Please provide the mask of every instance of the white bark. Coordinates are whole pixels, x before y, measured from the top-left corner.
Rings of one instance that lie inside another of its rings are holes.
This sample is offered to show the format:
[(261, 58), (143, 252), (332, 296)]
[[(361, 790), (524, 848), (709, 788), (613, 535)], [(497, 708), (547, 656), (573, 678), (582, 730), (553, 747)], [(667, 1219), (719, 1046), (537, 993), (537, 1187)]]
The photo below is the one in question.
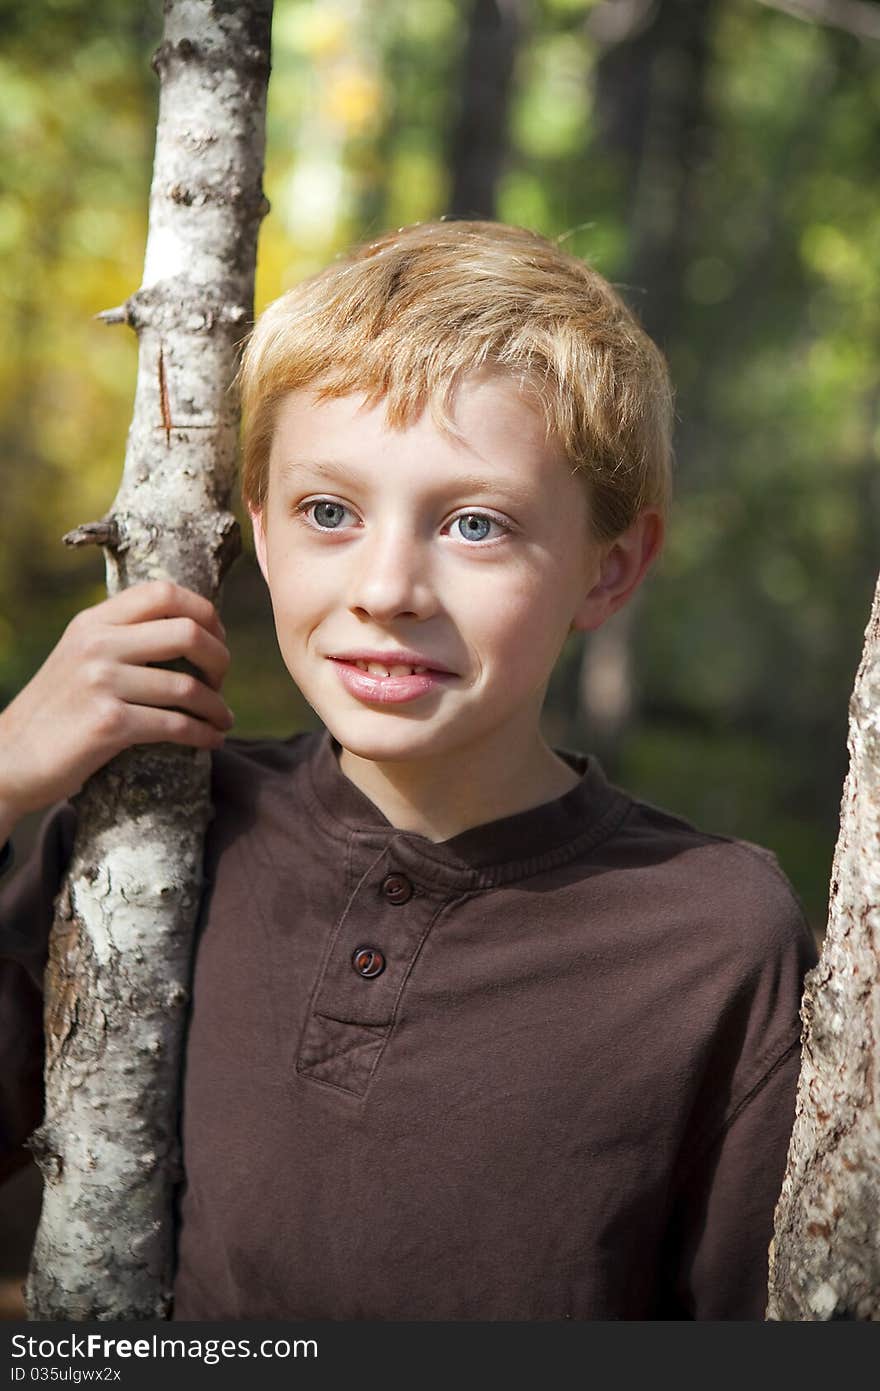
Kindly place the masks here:
[(804, 1045), (794, 1128), (770, 1251), (768, 1320), (880, 1320), (880, 954), (880, 586), (879, 582), (850, 706), (849, 769), (843, 792), (840, 833), (833, 863), (827, 934), (818, 966), (808, 975), (802, 1009)]
[[(57, 900), (46, 979), (46, 1102), (44, 1122), (30, 1141), (45, 1179), (44, 1203), (27, 1288), (28, 1316), (41, 1319), (129, 1319), (166, 1317), (170, 1311), (173, 1268), (172, 1186), (180, 1176), (177, 1133), (178, 1091), (205, 827), (210, 816), (208, 755), (167, 745), (130, 749), (90, 780), (78, 798), (79, 828), (69, 876)], [(161, 92), (143, 284), (122, 309), (103, 315), (108, 322), (128, 321), (139, 334), (139, 363), (136, 396), (121, 487), (108, 516), (66, 537), (75, 545), (96, 541), (105, 547), (110, 593), (147, 578), (170, 577), (216, 601), (224, 572), (238, 549), (237, 524), (228, 509), (237, 451), (238, 404), (230, 390), (238, 347), (251, 319), (257, 231), (267, 206), (261, 188), (272, 1), (165, 0), (165, 37), (154, 59)]]

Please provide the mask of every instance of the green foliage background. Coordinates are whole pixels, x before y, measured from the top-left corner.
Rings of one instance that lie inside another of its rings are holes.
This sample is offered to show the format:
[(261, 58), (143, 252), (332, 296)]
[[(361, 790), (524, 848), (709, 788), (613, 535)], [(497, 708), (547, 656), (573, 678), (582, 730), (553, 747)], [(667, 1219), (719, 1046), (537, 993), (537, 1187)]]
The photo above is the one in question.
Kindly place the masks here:
[[(821, 932), (845, 761), (846, 712), (877, 570), (880, 193), (875, 176), (880, 136), (879, 46), (798, 20), (750, 0), (719, 0), (714, 12), (704, 148), (691, 202), (682, 300), (667, 351), (678, 392), (679, 487), (666, 554), (646, 589), (636, 632), (637, 712), (609, 771), (632, 790), (715, 830), (763, 842), (776, 851)], [(0, 431), (4, 447), (0, 523), (0, 701), (8, 700), (36, 669), (75, 610), (104, 596), (100, 556), (65, 550), (58, 538), (74, 525), (101, 515), (116, 492), (133, 396), (136, 358), (134, 335), (96, 323), (92, 315), (125, 299), (140, 284), (157, 92), (148, 59), (159, 38), (161, 5), (133, 0), (0, 2), (0, 324)], [(447, 153), (469, 6), (457, 0), (276, 0), (266, 188), (273, 207), (260, 239), (258, 308), (355, 238), (444, 212), (450, 184)], [(592, 81), (598, 57), (587, 0), (542, 0), (531, 5), (515, 73), (508, 158), (498, 192), (497, 216), (559, 236), (614, 281), (627, 265), (629, 230), (620, 170), (601, 143)], [(279, 662), (263, 584), (249, 554), (229, 578), (225, 606), (234, 662), (226, 690), (242, 733), (283, 733), (317, 723)], [(588, 749), (591, 732), (570, 723), (578, 649), (564, 652), (548, 717)], [(643, 286), (624, 290), (638, 310)]]

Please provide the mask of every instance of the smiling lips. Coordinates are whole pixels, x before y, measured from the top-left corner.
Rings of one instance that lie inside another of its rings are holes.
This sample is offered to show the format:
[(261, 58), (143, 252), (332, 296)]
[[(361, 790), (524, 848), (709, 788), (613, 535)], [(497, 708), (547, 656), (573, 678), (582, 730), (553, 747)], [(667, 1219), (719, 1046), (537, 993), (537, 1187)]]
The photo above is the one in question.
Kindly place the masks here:
[(385, 677), (391, 676), (395, 677), (423, 673), (429, 669), (426, 665), (418, 665), (400, 664), (388, 665), (374, 661), (357, 660), (354, 664), (360, 669), (375, 675)]
[(350, 652), (333, 656), (333, 660), (349, 663), (379, 676), (397, 676), (426, 671), (437, 672), (448, 675), (454, 674), (442, 664), (411, 649), (399, 649), (384, 652), (375, 650), (360, 649)]
[(432, 668), (419, 660), (400, 660), (404, 658), (416, 658), (417, 654), (395, 653), (384, 661), (372, 654), (331, 658), (344, 686), (356, 698), (370, 703), (395, 704), (419, 698), (453, 679), (453, 674), (444, 669)]

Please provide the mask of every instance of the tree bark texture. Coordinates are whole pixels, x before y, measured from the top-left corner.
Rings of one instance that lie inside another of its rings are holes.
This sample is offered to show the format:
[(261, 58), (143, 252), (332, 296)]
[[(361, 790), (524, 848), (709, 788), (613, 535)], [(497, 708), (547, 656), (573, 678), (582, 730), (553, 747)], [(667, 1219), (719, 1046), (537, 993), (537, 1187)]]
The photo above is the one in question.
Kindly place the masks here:
[(840, 832), (833, 863), (827, 931), (819, 963), (807, 977), (802, 1007), (803, 1053), (794, 1126), (770, 1250), (768, 1320), (880, 1320), (880, 969), (880, 588), (879, 582), (850, 706), (849, 767), (843, 790)]
[[(128, 750), (94, 776), (77, 797), (78, 832), (68, 877), (58, 897), (45, 982), (45, 1117), (30, 1142), (45, 1180), (44, 1203), (26, 1289), (31, 1319), (139, 1319), (169, 1316), (173, 1266), (173, 1188), (179, 1177), (178, 1093), (205, 829), (210, 817), (209, 754), (163, 744)], [(109, 514), (64, 538), (74, 544), (96, 542), (104, 547), (110, 593), (144, 580), (167, 577), (216, 601), (224, 572), (239, 549), (238, 527), (229, 507), (236, 458), (239, 408), (231, 388), (240, 343), (252, 317), (257, 231), (267, 207), (262, 190), (272, 0), (165, 0), (165, 34), (153, 61), (161, 90), (143, 284), (124, 306), (101, 317), (133, 326), (139, 337), (138, 378), (122, 482)]]

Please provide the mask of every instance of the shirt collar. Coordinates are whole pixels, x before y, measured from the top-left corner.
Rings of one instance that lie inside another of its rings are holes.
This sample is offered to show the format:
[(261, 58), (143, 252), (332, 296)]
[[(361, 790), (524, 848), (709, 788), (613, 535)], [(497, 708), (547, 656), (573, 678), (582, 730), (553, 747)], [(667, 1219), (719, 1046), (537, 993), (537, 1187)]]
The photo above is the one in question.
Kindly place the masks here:
[(481, 888), (522, 878), (570, 860), (603, 841), (619, 826), (629, 810), (631, 799), (608, 781), (596, 757), (562, 748), (553, 750), (581, 776), (578, 784), (556, 799), (527, 810), (470, 828), (443, 842), (433, 842), (422, 834), (396, 829), (374, 803), (343, 773), (338, 761), (341, 746), (326, 728), (316, 736), (306, 767), (311, 807), (326, 834), (361, 842), (365, 851), (393, 843), (396, 859), (415, 876), (447, 888)]

